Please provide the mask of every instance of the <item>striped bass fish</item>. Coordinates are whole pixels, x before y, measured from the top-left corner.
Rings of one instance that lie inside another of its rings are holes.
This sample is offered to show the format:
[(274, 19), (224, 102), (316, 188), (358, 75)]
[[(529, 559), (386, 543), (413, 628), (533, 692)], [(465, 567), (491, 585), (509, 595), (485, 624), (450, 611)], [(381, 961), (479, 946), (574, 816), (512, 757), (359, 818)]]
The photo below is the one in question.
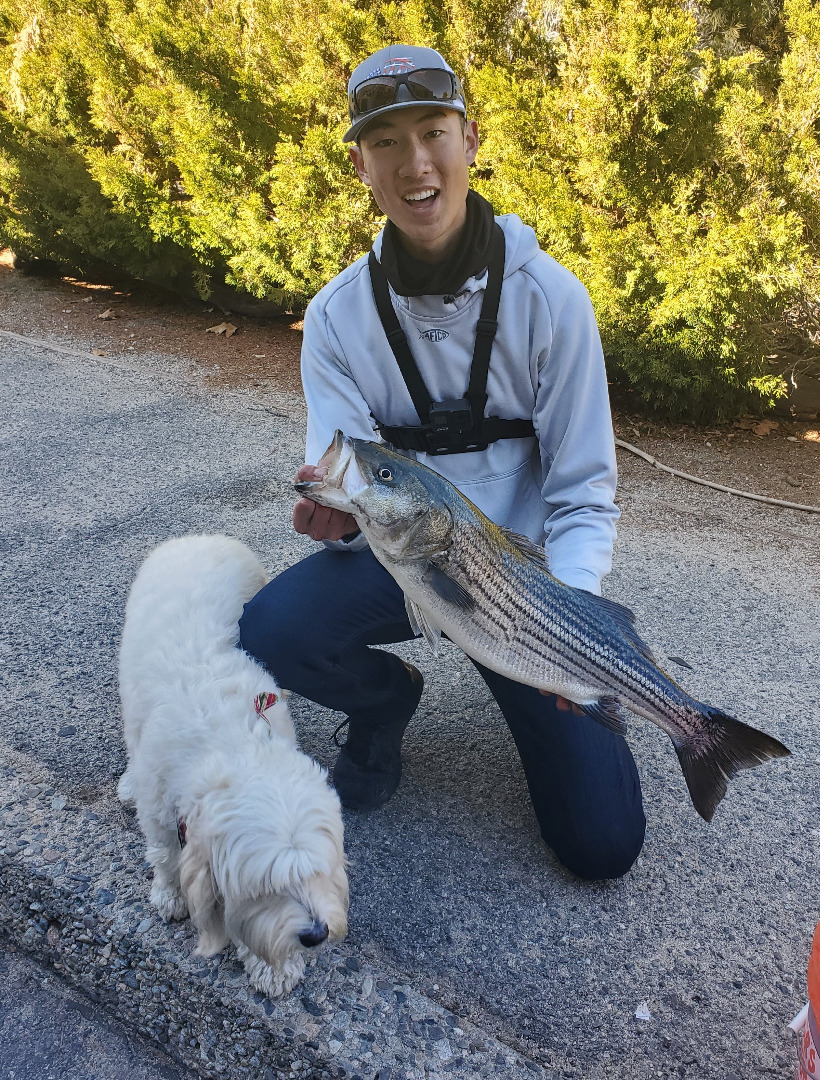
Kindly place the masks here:
[(621, 734), (625, 731), (622, 706), (653, 722), (671, 737), (695, 808), (709, 822), (736, 772), (790, 753), (778, 740), (688, 696), (658, 665), (635, 629), (633, 613), (616, 603), (562, 583), (548, 572), (546, 551), (529, 540), (493, 523), (447, 480), (424, 465), (373, 442), (348, 438), (338, 431), (322, 462), (329, 468), (323, 480), (296, 483), (297, 491), (318, 503), (353, 514), (374, 555), (403, 589), (413, 632), (424, 635), (436, 654), (442, 633), (473, 659), (510, 679), (568, 699), (609, 728)]

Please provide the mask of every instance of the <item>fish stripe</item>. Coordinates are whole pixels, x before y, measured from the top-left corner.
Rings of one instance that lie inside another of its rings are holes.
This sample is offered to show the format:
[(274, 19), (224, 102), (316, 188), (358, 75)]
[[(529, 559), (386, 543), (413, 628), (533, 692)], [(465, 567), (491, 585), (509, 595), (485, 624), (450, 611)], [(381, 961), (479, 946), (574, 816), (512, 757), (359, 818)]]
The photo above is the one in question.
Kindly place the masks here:
[[(475, 600), (477, 594), (482, 602), (477, 603), (473, 621), (483, 622), (507, 642), (542, 664), (547, 663), (586, 684), (600, 684), (601, 671), (605, 671), (624, 692), (627, 699), (635, 699), (653, 711), (670, 708), (674, 703), (666, 695), (658, 692), (657, 679), (631, 666), (610, 647), (593, 649), (594, 631), (588, 616), (565, 606), (559, 609), (542, 595), (543, 604), (538, 609), (529, 601), (524, 590), (519, 596), (509, 588), (498, 589), (498, 579), (489, 562), (474, 550), (472, 561), (458, 559), (455, 567), (458, 576), (466, 580), (466, 589)], [(606, 619), (613, 623), (613, 631), (620, 635), (620, 629), (607, 614)], [(556, 653), (556, 647), (569, 650), (564, 656)], [(510, 626), (515, 628), (515, 634), (511, 641)], [(551, 615), (554, 619), (553, 627), (549, 626)], [(611, 654), (615, 652), (614, 664)]]

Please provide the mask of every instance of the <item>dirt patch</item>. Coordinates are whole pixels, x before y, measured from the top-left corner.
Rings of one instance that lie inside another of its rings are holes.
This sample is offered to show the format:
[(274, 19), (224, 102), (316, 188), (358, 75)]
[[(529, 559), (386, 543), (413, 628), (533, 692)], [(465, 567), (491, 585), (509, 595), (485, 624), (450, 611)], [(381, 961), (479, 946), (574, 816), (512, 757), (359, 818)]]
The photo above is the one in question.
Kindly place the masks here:
[[(199, 376), (213, 381), (214, 385), (247, 387), (274, 380), (286, 392), (301, 392), (299, 365), (302, 323), (293, 318), (259, 319), (227, 314), (207, 304), (192, 302), (136, 282), (110, 283), (83, 281), (70, 278), (42, 278), (15, 272), (10, 252), (0, 253), (0, 325), (3, 329), (29, 337), (63, 341), (68, 335), (82, 340), (89, 350), (102, 356), (143, 351), (189, 361)], [(218, 333), (212, 328), (227, 327)]]
[(820, 507), (820, 423), (779, 420), (766, 421), (746, 420), (711, 428), (660, 425), (647, 422), (638, 417), (615, 414), (616, 436), (648, 453), (667, 466), (717, 484), (788, 502)]
[[(137, 283), (99, 283), (66, 278), (39, 278), (15, 272), (10, 254), (0, 255), (0, 327), (28, 337), (65, 342), (67, 338), (83, 340), (86, 348), (103, 356), (144, 351), (189, 361), (191, 377), (212, 386), (249, 388), (274, 385), (287, 393), (301, 393), (299, 366), (302, 323), (293, 318), (259, 319), (227, 314), (209, 305), (192, 303)], [(820, 420), (803, 422), (782, 418), (761, 422), (751, 420), (705, 428), (649, 422), (644, 417), (615, 412), (615, 434), (669, 466), (719, 484), (794, 503), (820, 506)]]

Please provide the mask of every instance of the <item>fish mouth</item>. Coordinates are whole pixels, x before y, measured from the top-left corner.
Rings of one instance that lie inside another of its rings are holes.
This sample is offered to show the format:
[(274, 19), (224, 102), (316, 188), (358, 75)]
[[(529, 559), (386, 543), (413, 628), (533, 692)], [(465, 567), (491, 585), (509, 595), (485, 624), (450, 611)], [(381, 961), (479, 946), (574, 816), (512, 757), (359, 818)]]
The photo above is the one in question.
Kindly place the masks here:
[(355, 506), (354, 497), (368, 486), (358, 467), (356, 459), (355, 440), (337, 430), (333, 441), (323, 456), (328, 459), (326, 475), (322, 479), (295, 483), (294, 488), (298, 493), (315, 501), (328, 504), (327, 500), (332, 498), (334, 506), (346, 500)]
[(344, 479), (348, 468), (352, 460), (352, 455), (350, 455), (337, 473), (333, 474), (329, 472), (325, 477), (319, 480), (307, 481), (301, 481), (293, 484), (294, 489), (301, 494), (309, 496), (312, 491), (325, 490), (329, 488), (336, 488), (343, 489), (344, 485)]

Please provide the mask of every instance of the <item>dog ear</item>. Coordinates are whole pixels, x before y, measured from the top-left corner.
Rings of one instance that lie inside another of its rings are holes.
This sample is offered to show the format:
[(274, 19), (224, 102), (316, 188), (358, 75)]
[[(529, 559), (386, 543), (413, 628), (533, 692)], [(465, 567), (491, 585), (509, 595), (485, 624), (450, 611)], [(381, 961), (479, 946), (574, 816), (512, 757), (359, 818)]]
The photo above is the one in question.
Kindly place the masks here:
[(180, 883), (187, 902), (189, 913), (199, 932), (199, 938), (196, 953), (203, 956), (211, 956), (219, 952), (227, 945), (229, 938), (224, 925), (224, 905), (216, 890), (212, 869), (206, 848), (189, 826), (188, 834), (182, 856), (180, 871)]

